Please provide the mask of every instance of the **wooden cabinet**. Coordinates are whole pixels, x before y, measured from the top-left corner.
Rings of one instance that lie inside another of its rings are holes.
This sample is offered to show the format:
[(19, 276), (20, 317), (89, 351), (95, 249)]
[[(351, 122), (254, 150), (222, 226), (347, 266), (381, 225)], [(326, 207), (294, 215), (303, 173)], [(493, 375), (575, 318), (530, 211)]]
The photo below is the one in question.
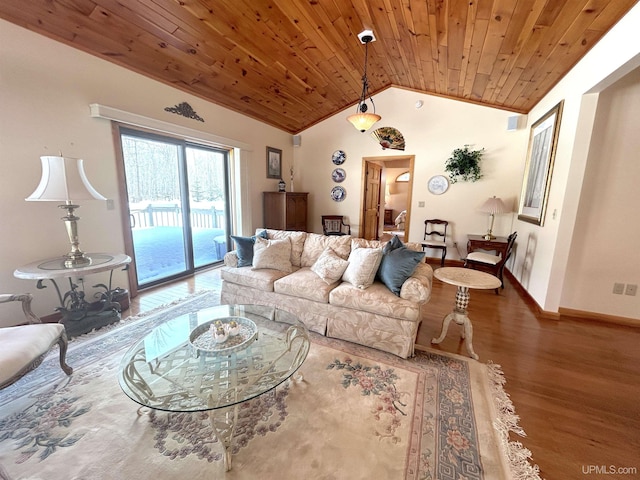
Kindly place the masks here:
[(384, 224), (387, 225), (392, 225), (394, 224), (393, 217), (393, 210), (391, 209), (385, 209), (384, 212)]
[(307, 199), (308, 193), (300, 192), (263, 192), (263, 219), (265, 228), (282, 230), (299, 231), (307, 231)]

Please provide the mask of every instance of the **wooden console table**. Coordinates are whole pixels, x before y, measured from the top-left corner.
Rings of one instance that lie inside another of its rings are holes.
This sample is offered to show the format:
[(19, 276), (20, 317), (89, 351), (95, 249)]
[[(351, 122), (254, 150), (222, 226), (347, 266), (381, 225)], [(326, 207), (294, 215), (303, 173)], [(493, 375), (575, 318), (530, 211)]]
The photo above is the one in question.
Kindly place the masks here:
[[(14, 277), (22, 279), (37, 280), (37, 289), (47, 288), (42, 281), (48, 280), (53, 284), (56, 290), (60, 304), (58, 310), (63, 314), (59, 323), (63, 323), (70, 338), (120, 320), (121, 305), (113, 298), (120, 292), (128, 292), (112, 287), (112, 279), (113, 271), (120, 267), (128, 268), (131, 258), (124, 254), (96, 253), (86, 254), (91, 260), (91, 264), (74, 268), (68, 268), (64, 266), (65, 256), (37, 261), (18, 268), (14, 272)], [(84, 293), (84, 287), (80, 288), (73, 280), (88, 275), (106, 271), (110, 272), (108, 285), (100, 284), (94, 286), (104, 288), (100, 299), (94, 302), (86, 301)], [(68, 279), (70, 290), (63, 295), (56, 281), (58, 279)]]
[(494, 254), (505, 258), (508, 246), (508, 239), (505, 237), (495, 237), (490, 240), (485, 239), (483, 235), (468, 235), (467, 252), (468, 253), (479, 250), (490, 251), (497, 252)]

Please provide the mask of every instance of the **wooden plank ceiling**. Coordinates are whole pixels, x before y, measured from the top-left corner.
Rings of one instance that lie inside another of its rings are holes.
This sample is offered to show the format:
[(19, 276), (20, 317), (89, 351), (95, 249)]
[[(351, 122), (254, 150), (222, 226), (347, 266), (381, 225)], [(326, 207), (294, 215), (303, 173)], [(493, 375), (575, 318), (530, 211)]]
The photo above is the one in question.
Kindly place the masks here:
[(0, 17), (4, 19), (200, 97), (294, 134), (348, 107), (355, 109), (360, 94), (365, 50), (356, 35), (366, 28), (374, 31), (377, 41), (369, 45), (368, 77), (372, 94), (393, 86), (496, 107), (526, 114), (638, 0), (1, 0)]

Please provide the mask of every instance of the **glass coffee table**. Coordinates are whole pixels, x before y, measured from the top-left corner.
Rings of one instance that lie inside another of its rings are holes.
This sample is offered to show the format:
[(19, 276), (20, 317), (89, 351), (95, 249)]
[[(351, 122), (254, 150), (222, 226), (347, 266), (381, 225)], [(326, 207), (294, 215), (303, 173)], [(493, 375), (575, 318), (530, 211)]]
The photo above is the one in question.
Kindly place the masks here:
[(224, 459), (226, 471), (231, 470), (231, 447), (240, 404), (270, 391), (291, 377), (306, 359), (310, 345), (307, 330), (302, 322), (294, 315), (276, 308), (251, 305), (222, 305), (179, 316), (156, 328), (132, 346), (125, 354), (120, 365), (119, 382), (124, 393), (140, 405), (138, 415), (148, 408), (172, 412), (190, 412), (207, 411), (213, 431), (225, 450)]

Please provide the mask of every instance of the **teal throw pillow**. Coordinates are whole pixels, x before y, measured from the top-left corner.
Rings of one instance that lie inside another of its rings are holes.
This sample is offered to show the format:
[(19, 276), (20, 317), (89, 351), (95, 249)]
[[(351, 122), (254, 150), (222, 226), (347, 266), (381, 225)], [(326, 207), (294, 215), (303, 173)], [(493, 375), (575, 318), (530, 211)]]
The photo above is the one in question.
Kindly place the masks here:
[[(252, 266), (253, 262), (254, 246), (256, 237), (255, 235), (250, 237), (235, 236), (231, 235), (236, 247), (236, 252), (238, 259), (238, 267)], [(257, 235), (267, 240), (267, 233), (265, 229)]]
[(390, 251), (383, 256), (378, 272), (378, 276), (381, 282), (395, 294), (399, 296), (403, 284), (413, 273), (419, 263), (423, 260), (425, 253), (414, 251), (403, 246)]
[[(393, 235), (391, 239), (385, 243), (382, 250), (383, 252), (383, 256), (396, 249), (404, 246), (403, 242), (399, 238), (397, 235)], [(380, 267), (376, 273), (376, 280), (382, 282), (380, 274)]]
[(383, 250), (383, 254), (386, 254), (393, 250), (397, 249), (398, 248), (403, 247), (403, 243), (399, 238), (397, 235), (393, 235), (393, 236), (390, 241), (389, 241), (384, 245)]

